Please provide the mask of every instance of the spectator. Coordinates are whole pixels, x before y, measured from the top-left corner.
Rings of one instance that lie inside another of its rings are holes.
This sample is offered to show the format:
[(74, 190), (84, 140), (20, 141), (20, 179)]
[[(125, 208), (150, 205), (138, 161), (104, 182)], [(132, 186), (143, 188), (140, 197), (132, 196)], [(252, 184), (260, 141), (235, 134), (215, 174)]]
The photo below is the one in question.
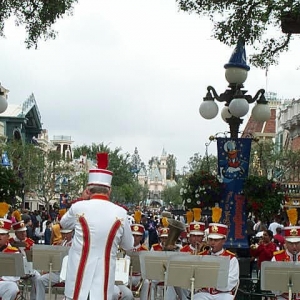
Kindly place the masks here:
[(44, 234), (44, 244), (47, 245), (51, 245), (51, 221), (47, 220), (49, 221), (46, 221), (46, 228)]
[(271, 230), (264, 230), (263, 233), (262, 237), (258, 244), (259, 245), (251, 245), (250, 248), (250, 255), (255, 258), (257, 258), (257, 266), (260, 271), (262, 261), (271, 261), (273, 254), (276, 250), (276, 244), (272, 242), (273, 236), (273, 234)]
[(273, 238), (274, 242), (277, 246), (277, 250), (282, 250), (284, 248), (285, 240), (282, 234), (282, 229), (281, 227), (277, 227), (276, 229), (276, 233)]
[(280, 223), (280, 216), (276, 215), (278, 216), (275, 216), (274, 221), (271, 223), (270, 224), (268, 228), (270, 230), (273, 232), (273, 235), (277, 234), (276, 233), (276, 231), (277, 227), (281, 227), (281, 228), (285, 227)]
[(247, 220), (247, 229), (248, 245), (252, 244), (251, 243), (251, 239), (256, 233), (254, 229), (255, 222), (253, 220), (251, 216), (249, 216)]
[(24, 223), (26, 227), (27, 233), (27, 237), (31, 239), (33, 239), (34, 235), (34, 231), (31, 217), (29, 216), (31, 215), (26, 214), (22, 214), (22, 220), (24, 220)]

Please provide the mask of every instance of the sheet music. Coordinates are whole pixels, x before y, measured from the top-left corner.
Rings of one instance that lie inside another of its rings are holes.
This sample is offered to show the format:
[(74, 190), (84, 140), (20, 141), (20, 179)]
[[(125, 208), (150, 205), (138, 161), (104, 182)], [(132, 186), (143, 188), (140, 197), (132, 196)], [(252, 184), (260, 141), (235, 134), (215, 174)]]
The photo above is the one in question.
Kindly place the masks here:
[(66, 277), (67, 267), (68, 259), (68, 255), (67, 255), (63, 258), (62, 265), (60, 275), (60, 280), (61, 282), (65, 281)]
[(120, 258), (116, 260), (116, 264), (115, 279), (115, 283), (120, 285), (121, 284), (128, 285), (129, 279), (130, 261), (130, 257), (126, 257), (124, 258)]
[(28, 262), (27, 260), (26, 251), (25, 253), (25, 248), (23, 247), (19, 247), (19, 249), (23, 256), (24, 270), (25, 275), (32, 275), (34, 273), (33, 270), (33, 264), (32, 262)]

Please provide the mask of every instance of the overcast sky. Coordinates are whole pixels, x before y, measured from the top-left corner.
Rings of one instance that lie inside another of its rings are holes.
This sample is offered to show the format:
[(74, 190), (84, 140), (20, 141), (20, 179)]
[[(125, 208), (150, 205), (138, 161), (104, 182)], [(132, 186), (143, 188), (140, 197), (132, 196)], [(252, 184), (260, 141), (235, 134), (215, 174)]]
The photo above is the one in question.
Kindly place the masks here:
[[(121, 147), (123, 152), (133, 153), (136, 146), (142, 159), (146, 164), (152, 156), (160, 156), (163, 148), (169, 153), (176, 156), (180, 173), (193, 153), (205, 154), (205, 145), (210, 135), (230, 130), (228, 125), (223, 122), (219, 114), (214, 120), (205, 120), (201, 118), (198, 111), (208, 85), (213, 85), (220, 94), (227, 88), (223, 67), (228, 61), (233, 50), (211, 38), (212, 23), (198, 16), (179, 12), (175, 0), (79, 0), (79, 4), (75, 5), (74, 15), (59, 21), (54, 27), (60, 32), (55, 40), (41, 41), (37, 50), (33, 49), (27, 50), (24, 43), (24, 29), (15, 27), (11, 19), (5, 27), (6, 38), (0, 40), (1, 46), (0, 64), (2, 85), (10, 90), (9, 103), (20, 104), (33, 92), (42, 117), (43, 128), (48, 129), (50, 139), (55, 135), (70, 135), (75, 145), (107, 143), (112, 148)], [(298, 98), (300, 94), (299, 85), (299, 40), (292, 43), (290, 52), (282, 55), (278, 66), (270, 68), (266, 82), (265, 71), (251, 67), (245, 87), (252, 96), (260, 87), (276, 93), (279, 98)], [(216, 154), (216, 143), (212, 143), (208, 149), (209, 153)], [(251, 48), (246, 48), (248, 57), (251, 52)]]

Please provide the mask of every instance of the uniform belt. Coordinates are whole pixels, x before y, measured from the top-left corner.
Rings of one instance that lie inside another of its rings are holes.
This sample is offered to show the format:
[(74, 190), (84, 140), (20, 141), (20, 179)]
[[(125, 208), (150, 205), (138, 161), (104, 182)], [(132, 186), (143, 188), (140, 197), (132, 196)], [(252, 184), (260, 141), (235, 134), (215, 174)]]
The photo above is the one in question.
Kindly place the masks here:
[[(281, 297), (288, 300), (289, 298), (289, 294), (287, 293), (283, 293), (285, 294), (281, 294), (280, 297)], [(299, 300), (300, 298), (300, 293), (298, 294), (296, 294), (296, 300)]]
[(213, 295), (221, 293), (228, 293), (232, 295), (234, 293), (231, 291), (221, 291), (214, 288), (203, 288), (197, 291), (198, 292), (204, 292), (209, 293)]
[(133, 271), (132, 276), (141, 276), (141, 273), (139, 272), (134, 272)]

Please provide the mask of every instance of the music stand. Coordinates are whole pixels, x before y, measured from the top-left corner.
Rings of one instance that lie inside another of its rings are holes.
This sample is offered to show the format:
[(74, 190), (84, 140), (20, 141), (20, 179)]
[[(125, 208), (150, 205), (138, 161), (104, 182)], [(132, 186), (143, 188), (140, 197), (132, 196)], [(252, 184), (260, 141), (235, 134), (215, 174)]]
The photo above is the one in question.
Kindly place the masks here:
[(130, 257), (128, 256), (124, 258), (119, 258), (116, 260), (115, 279), (115, 284), (118, 285), (123, 285), (128, 286), (130, 267)]
[[(50, 273), (61, 270), (62, 262), (64, 257), (68, 254), (69, 248), (69, 247), (62, 246), (40, 245), (35, 244), (32, 248), (33, 264), (33, 268), (42, 271), (47, 271)], [(51, 300), (51, 276), (49, 276), (49, 297)]]
[(190, 253), (180, 253), (172, 251), (141, 251), (140, 254), (140, 260), (142, 279), (156, 280), (160, 282), (164, 282), (164, 295), (166, 295), (166, 287), (167, 287), (166, 283), (165, 278), (167, 271), (167, 265), (169, 257), (174, 256), (182, 255), (183, 256), (187, 255), (190, 256)]
[(191, 300), (193, 300), (194, 294), (194, 289), (199, 289), (205, 287), (211, 287), (221, 289), (227, 288), (230, 259), (229, 257), (219, 256), (207, 256), (191, 255), (187, 256), (179, 254), (179, 255), (170, 257), (167, 264), (166, 283), (167, 286), (177, 286), (191, 290)]
[(262, 263), (261, 270), (261, 289), (266, 290), (279, 291), (283, 293), (288, 291), (289, 296), (289, 300), (293, 299), (292, 298), (292, 293), (296, 293), (300, 292), (300, 264), (297, 262), (275, 262), (266, 261)]
[(140, 256), (139, 256), (141, 252), (145, 252), (143, 251), (126, 251), (126, 256), (127, 254), (130, 258), (130, 278), (131, 278), (129, 287), (131, 291), (132, 289), (132, 277), (134, 273), (139, 274), (137, 273), (141, 273), (140, 258)]
[(25, 274), (24, 270), (23, 255), (20, 253), (0, 253), (0, 266), (1, 264), (0, 272), (0, 276), (14, 276), (23, 277)]

